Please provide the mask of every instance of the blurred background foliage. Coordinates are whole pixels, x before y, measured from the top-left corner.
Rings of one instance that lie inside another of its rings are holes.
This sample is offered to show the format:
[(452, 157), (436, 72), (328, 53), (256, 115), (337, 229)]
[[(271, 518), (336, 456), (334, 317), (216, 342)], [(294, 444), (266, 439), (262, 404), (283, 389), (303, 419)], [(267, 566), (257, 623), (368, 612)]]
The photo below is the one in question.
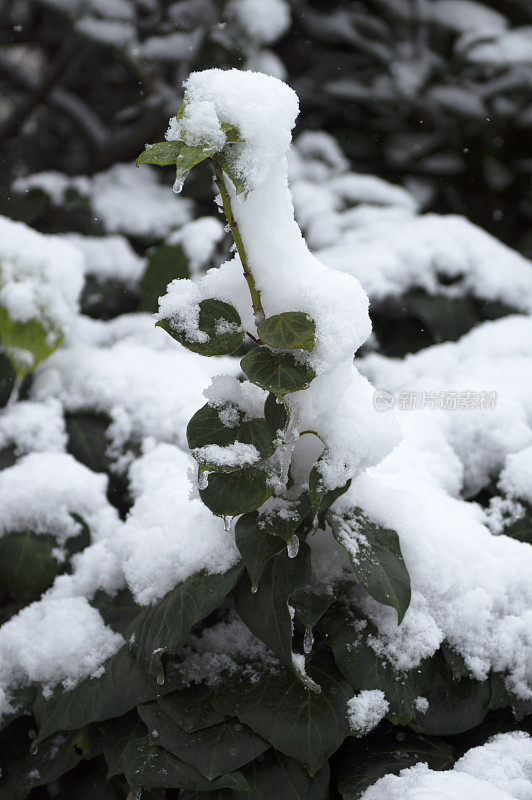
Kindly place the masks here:
[[(160, 139), (170, 114), (174, 113), (180, 98), (180, 86), (190, 71), (215, 66), (259, 69), (287, 80), (299, 93), (302, 109), (297, 131), (322, 129), (336, 137), (355, 171), (377, 175), (406, 186), (419, 200), (424, 210), (462, 214), (528, 256), (532, 251), (532, 155), (529, 144), (532, 125), (532, 3), (528, 0), (227, 0), (4, 0), (1, 4), (0, 103), (2, 212), (12, 199), (8, 189), (14, 178), (45, 170), (89, 175), (135, 157), (147, 141)], [(199, 186), (195, 199), (201, 202), (204, 192)], [(6, 213), (18, 216), (13, 206)]]

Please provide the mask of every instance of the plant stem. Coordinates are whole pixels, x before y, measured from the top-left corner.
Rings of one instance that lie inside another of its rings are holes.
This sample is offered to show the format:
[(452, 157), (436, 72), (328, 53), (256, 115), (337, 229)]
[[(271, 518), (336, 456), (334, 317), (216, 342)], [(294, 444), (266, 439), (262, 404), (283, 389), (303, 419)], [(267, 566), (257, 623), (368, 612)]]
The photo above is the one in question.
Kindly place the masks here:
[(256, 325), (263, 321), (265, 317), (264, 311), (262, 305), (260, 293), (256, 287), (253, 275), (249, 267), (245, 248), (238, 227), (237, 223), (233, 215), (229, 194), (226, 187), (223, 169), (213, 156), (211, 160), (214, 169), (215, 181), (221, 195), (224, 213), (230, 228), (243, 268), (243, 273), (249, 288)]

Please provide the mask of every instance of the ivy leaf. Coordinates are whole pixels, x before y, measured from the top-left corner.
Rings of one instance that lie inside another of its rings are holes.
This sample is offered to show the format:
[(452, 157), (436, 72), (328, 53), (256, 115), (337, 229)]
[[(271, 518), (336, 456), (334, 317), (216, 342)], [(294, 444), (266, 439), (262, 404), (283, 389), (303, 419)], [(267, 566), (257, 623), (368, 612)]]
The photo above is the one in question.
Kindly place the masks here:
[(190, 277), (190, 261), (181, 243), (173, 244), (164, 243), (148, 255), (147, 265), (139, 284), (139, 290), (141, 297), (141, 306), (140, 310), (155, 313), (158, 308), (158, 298), (165, 294), (168, 284), (175, 279), (186, 279)]
[[(254, 594), (251, 590), (251, 585), (247, 575), (242, 577), (235, 590), (234, 595), (236, 610), (249, 629), (269, 647), (288, 667), (294, 667), (292, 647), (292, 620), (288, 606), (289, 600), (296, 590), (309, 582), (311, 574), (310, 547), (303, 541), (295, 558), (290, 558), (285, 550), (269, 561), (265, 568), (259, 585)], [(312, 682), (308, 682), (308, 688), (316, 689)]]
[(36, 319), (31, 319), (25, 322), (11, 320), (5, 307), (0, 307), (0, 338), (4, 347), (8, 354), (18, 379), (22, 379), (59, 347), (63, 339), (63, 332), (46, 326)]
[(126, 635), (134, 635), (134, 647), (141, 662), (146, 665), (150, 673), (164, 679), (162, 660), (163, 654), (174, 654), (180, 648), (194, 624), (202, 620), (218, 607), (235, 585), (242, 571), (242, 566), (239, 564), (222, 574), (210, 574), (202, 571), (191, 576), (168, 593), (157, 605), (148, 607), (135, 619), (127, 630)]
[(363, 739), (351, 746), (348, 752), (343, 754), (338, 765), (338, 788), (344, 800), (358, 800), (366, 789), (386, 774), (395, 774), (420, 762), (427, 763), (431, 770), (450, 770), (454, 763), (454, 748), (445, 741), (416, 736), (407, 732), (399, 742), (393, 732), (387, 743), (379, 744), (372, 740), (367, 744)]
[(150, 731), (157, 731), (152, 736), (154, 742), (194, 768), (207, 779), (211, 780), (245, 765), (269, 748), (269, 744), (251, 730), (235, 720), (226, 721), (199, 730), (193, 733), (187, 732), (180, 728), (172, 718), (167, 715), (156, 702), (138, 706), (138, 713)]
[(199, 491), (202, 501), (213, 513), (219, 516), (235, 516), (253, 511), (263, 504), (273, 493), (273, 489), (268, 482), (268, 475), (263, 469), (250, 467), (229, 472), (210, 472), (207, 486)]
[(194, 146), (185, 144), (181, 149), (176, 159), (176, 167), (178, 177), (184, 179), (193, 167), (210, 157), (216, 153), (216, 148), (210, 148), (202, 145)]
[(262, 758), (243, 769), (243, 773), (248, 781), (250, 788), (249, 800), (295, 800), (329, 800), (329, 788), (330, 774), (328, 762), (312, 778), (296, 761), (271, 748)]
[(16, 375), (15, 371), (7, 354), (0, 349), (0, 407), (4, 407), (7, 403), (10, 397), (13, 387), (15, 383)]
[(242, 139), (238, 128), (230, 123), (221, 123), (221, 127), (226, 136), (226, 140), (230, 143), (243, 142), (244, 140)]
[(131, 743), (126, 747), (124, 755), (125, 776), (130, 786), (137, 789), (170, 788), (182, 788), (200, 791), (208, 791), (212, 789), (225, 787), (246, 792), (248, 785), (243, 775), (238, 772), (228, 773), (213, 780), (209, 781), (199, 774), (195, 769), (181, 761), (164, 749), (150, 743), (147, 737), (144, 741)]
[(274, 353), (268, 347), (260, 346), (253, 349), (244, 356), (240, 363), (242, 370), (253, 383), (273, 393), (278, 397), (282, 399), (286, 394), (306, 389), (314, 378), (315, 374), (311, 368), (297, 362), (293, 355), (286, 353)]
[(310, 511), (308, 495), (305, 491), (298, 499), (293, 501), (287, 500), (277, 507), (270, 508), (264, 513), (259, 512), (257, 523), (261, 531), (272, 536), (280, 537), (288, 546), (294, 534)]
[(272, 347), (282, 349), (304, 349), (312, 352), (315, 342), (315, 323), (304, 312), (285, 312), (266, 318), (257, 328), (260, 339), (263, 343)]
[(361, 509), (353, 507), (340, 514), (331, 513), (328, 517), (334, 536), (340, 544), (344, 546), (350, 558), (354, 572), (357, 578), (371, 596), (380, 603), (393, 607), (397, 612), (400, 625), (410, 604), (411, 594), (410, 578), (401, 553), (398, 535), (395, 531), (383, 527), (373, 522)]
[(203, 684), (192, 684), (185, 689), (173, 692), (157, 699), (157, 701), (162, 710), (176, 722), (178, 726), (187, 732), (192, 733), (202, 729), (222, 722), (226, 719), (225, 715), (219, 713), (212, 705), (210, 701), (212, 690)]
[(433, 659), (434, 673), (430, 686), (422, 694), (428, 701), (428, 708), (425, 712), (417, 711), (409, 725), (416, 731), (430, 735), (443, 736), (459, 734), (476, 727), (482, 723), (490, 708), (492, 697), (492, 688), (489, 680), (479, 681), (466, 676), (456, 681), (440, 650)]
[(182, 686), (182, 678), (178, 671), (167, 670), (164, 685), (158, 684), (155, 678), (146, 671), (125, 645), (119, 651), (104, 663), (104, 671), (100, 678), (90, 677), (82, 681), (72, 689), (66, 690), (60, 686), (45, 695), (40, 691), (32, 708), (39, 727), (38, 743), (57, 731), (77, 730), (92, 722), (99, 722), (125, 714), (141, 702), (146, 702)]
[(65, 565), (61, 564), (53, 554), (57, 544), (55, 537), (48, 534), (36, 534), (30, 531), (9, 532), (0, 537), (0, 586), (19, 602), (28, 603), (38, 599), (45, 590), (51, 586), (56, 576), (65, 571)]
[(312, 514), (314, 515), (313, 525), (315, 530), (319, 528), (325, 529), (325, 517), (326, 513), (332, 504), (342, 495), (347, 491), (351, 484), (351, 478), (342, 486), (331, 490), (327, 490), (324, 485), (320, 470), (320, 459), (312, 468), (309, 475), (309, 496)]
[(200, 310), (198, 328), (202, 332), (208, 335), (207, 342), (197, 342), (189, 340), (186, 329), (179, 329), (174, 321), (170, 319), (164, 319), (157, 322), (156, 326), (160, 327), (189, 350), (205, 356), (227, 355), (235, 351), (242, 343), (244, 336), (240, 317), (236, 309), (230, 304), (216, 299), (206, 299), (199, 303)]
[(166, 141), (147, 145), (146, 149), (139, 155), (136, 161), (136, 165), (145, 164), (149, 164), (161, 166), (175, 165), (177, 161), (178, 157), (182, 150), (187, 145), (182, 141)]
[(218, 408), (206, 404), (193, 415), (187, 427), (187, 440), (193, 456), (207, 469), (217, 469), (228, 470), (239, 469), (238, 465), (232, 466), (223, 466), (219, 464), (209, 464), (197, 450), (209, 445), (216, 445), (220, 447), (226, 447), (236, 442), (253, 445), (257, 449), (261, 461), (271, 456), (275, 450), (274, 438), (270, 429), (265, 420), (261, 418), (245, 420), (239, 414), (239, 421), (233, 426), (229, 427), (222, 422)]
[(258, 528), (258, 512), (252, 512), (239, 517), (235, 527), (235, 542), (244, 562), (251, 581), (252, 589), (256, 589), (265, 567), (271, 559), (286, 547), (282, 540), (267, 534)]
[(246, 184), (245, 179), (240, 176), (236, 171), (227, 147), (226, 147), (216, 155), (216, 160), (233, 183), (237, 194), (243, 193), (246, 189)]
[(65, 422), (68, 438), (67, 450), (79, 461), (87, 466), (94, 472), (104, 472), (110, 469), (110, 460), (107, 454), (107, 448), (109, 444), (106, 433), (112, 420), (107, 415), (90, 411), (78, 411), (65, 413)]
[(415, 716), (415, 699), (419, 696), (425, 696), (433, 678), (434, 666), (431, 659), (425, 659), (419, 666), (407, 671), (397, 671), (388, 660), (376, 654), (368, 642), (368, 638), (379, 636), (376, 627), (358, 609), (338, 603), (331, 607), (318, 622), (317, 628), (332, 650), (337, 667), (355, 691), (378, 689), (384, 692), (389, 708), (386, 718), (393, 724), (408, 725)]
[(307, 690), (293, 672), (284, 668), (264, 674), (259, 681), (255, 681), (243, 671), (215, 687), (212, 703), (223, 713), (234, 715), (287, 756), (294, 758), (312, 775), (316, 774), (349, 734), (349, 729), (346, 716), (346, 704), (353, 694), (351, 687), (337, 672), (333, 663), (324, 655), (320, 661), (314, 661), (308, 669), (312, 679), (321, 686), (321, 693), (315, 693)]
[(279, 431), (284, 432), (288, 425), (289, 419), (289, 415), (285, 404), (276, 397), (276, 395), (270, 392), (265, 402), (264, 409), (264, 413), (265, 419), (273, 434), (276, 437)]

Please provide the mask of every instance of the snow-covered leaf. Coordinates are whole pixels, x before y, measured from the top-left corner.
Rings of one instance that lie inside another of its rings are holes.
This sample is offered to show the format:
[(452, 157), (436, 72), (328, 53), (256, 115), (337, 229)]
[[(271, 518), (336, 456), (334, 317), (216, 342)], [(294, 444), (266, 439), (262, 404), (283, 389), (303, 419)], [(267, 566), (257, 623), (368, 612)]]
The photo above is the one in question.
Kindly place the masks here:
[(243, 560), (250, 578), (253, 590), (257, 588), (265, 567), (272, 558), (285, 548), (285, 544), (281, 539), (271, 535), (258, 527), (258, 512), (253, 512), (239, 517), (235, 527), (235, 542)]
[(315, 323), (303, 312), (285, 312), (265, 319), (257, 328), (259, 336), (263, 343), (271, 347), (283, 349), (304, 349), (310, 351), (314, 348), (315, 334)]
[(209, 472), (207, 486), (200, 489), (200, 497), (205, 504), (215, 515), (230, 517), (256, 510), (273, 494), (273, 488), (268, 481), (268, 475), (266, 471), (257, 467), (249, 467), (229, 472)]
[(205, 341), (194, 341), (189, 338), (187, 329), (180, 329), (172, 319), (162, 319), (155, 324), (162, 328), (185, 347), (190, 350), (205, 356), (225, 355), (234, 352), (242, 343), (244, 336), (240, 317), (236, 309), (230, 304), (223, 301), (212, 299), (206, 299), (199, 303), (200, 309), (198, 330), (207, 337)]
[(298, 362), (290, 353), (274, 353), (268, 347), (262, 346), (253, 349), (242, 358), (241, 363), (242, 370), (252, 382), (271, 392), (281, 399), (286, 394), (306, 389), (314, 378), (315, 374), (311, 368)]
[(37, 319), (31, 319), (24, 322), (11, 319), (6, 308), (0, 306), (0, 339), (8, 354), (17, 376), (20, 380), (34, 370), (36, 366), (44, 360), (58, 348), (63, 338), (63, 333), (53, 327), (47, 326)]

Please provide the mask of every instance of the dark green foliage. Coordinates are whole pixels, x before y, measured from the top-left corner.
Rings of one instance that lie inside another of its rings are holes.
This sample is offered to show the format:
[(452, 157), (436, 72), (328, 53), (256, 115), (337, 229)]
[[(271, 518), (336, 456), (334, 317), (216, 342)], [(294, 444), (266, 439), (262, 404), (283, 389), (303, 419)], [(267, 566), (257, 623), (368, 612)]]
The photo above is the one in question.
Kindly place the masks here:
[(314, 349), (315, 329), (315, 323), (305, 314), (301, 312), (286, 312), (265, 319), (257, 328), (258, 333), (263, 343), (271, 347), (283, 349), (303, 349), (310, 351)]
[(189, 259), (182, 244), (168, 244), (164, 243), (149, 254), (146, 268), (139, 284), (139, 291), (141, 299), (141, 310), (154, 313), (158, 310), (158, 298), (166, 292), (167, 285), (174, 279), (185, 279), (190, 277), (190, 266)]
[(216, 515), (230, 517), (253, 511), (263, 504), (273, 493), (273, 488), (269, 485), (267, 473), (262, 468), (249, 467), (231, 472), (214, 472), (209, 474), (207, 487), (200, 489), (200, 496), (205, 505)]
[[(198, 330), (207, 335), (207, 341), (203, 342), (194, 341), (188, 338), (186, 329), (180, 329), (173, 320), (161, 320), (156, 324), (167, 332), (175, 339), (190, 350), (205, 356), (226, 355), (236, 351), (242, 342), (244, 335), (241, 325), (241, 319), (236, 309), (228, 303), (213, 299), (207, 299), (199, 303), (200, 308)], [(219, 325), (228, 327), (227, 332), (219, 332)]]
[(65, 414), (65, 422), (68, 439), (67, 449), (75, 458), (95, 472), (107, 472), (111, 464), (107, 454), (107, 448), (109, 444), (106, 433), (111, 421), (106, 414), (96, 413), (89, 411), (78, 411)]
[(243, 371), (252, 382), (271, 392), (281, 399), (287, 394), (307, 388), (316, 375), (311, 368), (297, 361), (293, 355), (286, 353), (275, 353), (266, 347), (262, 346), (250, 351), (241, 361), (241, 367)]
[(141, 164), (150, 164), (160, 166), (176, 165), (177, 160), (186, 146), (183, 141), (167, 141), (154, 144), (149, 144), (143, 152), (137, 157), (137, 166)]
[(235, 527), (235, 542), (244, 562), (253, 589), (257, 588), (265, 567), (272, 558), (286, 547), (280, 538), (273, 536), (258, 528), (258, 516), (257, 511), (240, 516)]

